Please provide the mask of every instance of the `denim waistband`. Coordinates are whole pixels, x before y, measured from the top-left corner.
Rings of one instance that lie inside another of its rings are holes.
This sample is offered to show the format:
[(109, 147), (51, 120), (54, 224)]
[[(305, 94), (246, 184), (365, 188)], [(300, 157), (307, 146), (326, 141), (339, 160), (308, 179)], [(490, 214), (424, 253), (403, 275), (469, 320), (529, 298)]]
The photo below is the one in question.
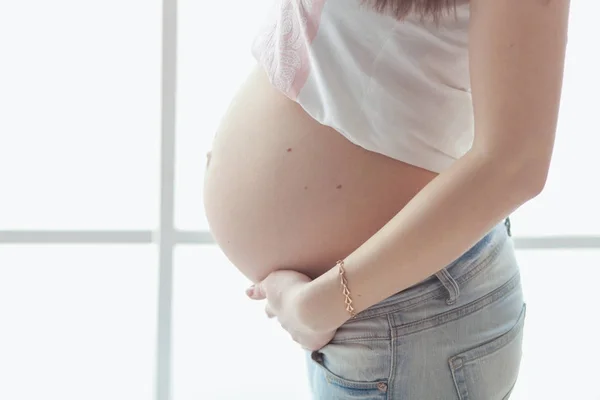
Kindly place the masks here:
[(382, 308), (401, 303), (405, 306), (422, 302), (428, 298), (439, 296), (440, 289), (445, 289), (448, 296), (447, 303), (452, 304), (458, 296), (460, 290), (460, 286), (476, 275), (487, 265), (487, 261), (498, 253), (506, 242), (509, 236), (508, 226), (505, 221), (496, 226), (477, 243), (460, 257), (436, 274), (413, 286), (390, 297), (358, 314), (355, 319), (368, 318), (375, 314), (379, 314)]

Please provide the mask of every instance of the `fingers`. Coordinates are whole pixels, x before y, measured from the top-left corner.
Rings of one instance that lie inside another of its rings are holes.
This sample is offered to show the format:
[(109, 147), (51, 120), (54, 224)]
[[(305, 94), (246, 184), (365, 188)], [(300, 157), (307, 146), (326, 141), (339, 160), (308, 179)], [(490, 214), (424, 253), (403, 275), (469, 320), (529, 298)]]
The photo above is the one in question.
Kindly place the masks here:
[(248, 297), (255, 300), (262, 300), (266, 298), (273, 304), (276, 306), (280, 303), (281, 298), (288, 288), (300, 284), (310, 282), (311, 279), (307, 276), (298, 272), (289, 270), (278, 270), (271, 273), (260, 282), (252, 286), (246, 290)]
[(247, 296), (255, 300), (262, 300), (266, 299), (266, 292), (264, 289), (262, 282), (255, 285), (253, 285), (249, 288), (246, 291)]
[(276, 317), (276, 315), (274, 311), (270, 305), (268, 303), (265, 307), (265, 312), (268, 318), (272, 318)]
[[(267, 299), (267, 295), (264, 286), (263, 282), (253, 285), (246, 290), (246, 294), (253, 300), (262, 300)], [(265, 312), (268, 318), (273, 318), (277, 316), (273, 308), (268, 301), (265, 307)]]

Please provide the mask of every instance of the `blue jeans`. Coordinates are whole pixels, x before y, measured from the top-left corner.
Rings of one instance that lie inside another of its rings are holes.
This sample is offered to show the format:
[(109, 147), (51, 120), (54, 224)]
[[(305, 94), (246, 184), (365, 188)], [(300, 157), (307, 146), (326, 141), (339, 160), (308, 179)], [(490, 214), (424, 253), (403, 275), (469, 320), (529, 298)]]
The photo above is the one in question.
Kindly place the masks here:
[(512, 242), (503, 223), (499, 225), (459, 259), (432, 277), (362, 312), (340, 328), (332, 342), (317, 352), (308, 353), (309, 378), (314, 400), (373, 400), (377, 399), (410, 400), (507, 400), (517, 379), (520, 364), (525, 310), (518, 267)]

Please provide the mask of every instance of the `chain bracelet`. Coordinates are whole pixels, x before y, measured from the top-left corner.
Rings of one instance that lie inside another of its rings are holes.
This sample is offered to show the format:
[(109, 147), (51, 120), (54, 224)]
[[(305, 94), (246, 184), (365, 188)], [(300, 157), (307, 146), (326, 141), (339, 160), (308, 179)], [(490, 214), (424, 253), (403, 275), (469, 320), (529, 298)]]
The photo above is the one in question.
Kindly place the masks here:
[(342, 289), (342, 293), (344, 296), (344, 302), (346, 306), (346, 311), (350, 314), (351, 318), (355, 318), (356, 314), (352, 305), (352, 300), (347, 280), (345, 273), (344, 264), (344, 260), (340, 260), (335, 264), (338, 266), (340, 278), (340, 281)]

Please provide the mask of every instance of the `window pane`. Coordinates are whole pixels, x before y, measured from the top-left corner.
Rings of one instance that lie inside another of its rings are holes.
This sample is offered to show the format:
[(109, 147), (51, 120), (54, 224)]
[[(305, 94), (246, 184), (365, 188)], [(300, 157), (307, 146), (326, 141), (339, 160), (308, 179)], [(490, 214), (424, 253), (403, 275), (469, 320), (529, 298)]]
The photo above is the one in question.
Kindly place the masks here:
[(157, 223), (160, 104), (161, 1), (109, 0), (100, 2), (23, 0), (14, 2), (3, 2), (0, 14), (0, 49), (2, 56), (0, 67), (0, 164), (0, 229), (75, 229), (79, 228), (134, 229), (154, 227)]
[(600, 327), (593, 316), (598, 314), (598, 304), (597, 283), (600, 279), (600, 250), (534, 250), (518, 252), (526, 301), (528, 305), (524, 342), (524, 354), (520, 378), (514, 400), (540, 399), (557, 400), (564, 399), (595, 400), (600, 398), (600, 389), (597, 384), (597, 361), (600, 357), (600, 348), (597, 344), (600, 336)]
[(153, 397), (155, 364), (157, 276), (155, 246), (0, 246), (0, 398), (15, 400), (48, 399), (75, 400), (149, 400)]
[(177, 140), (177, 171), (176, 224), (178, 228), (191, 229), (207, 229), (207, 224), (203, 209), (202, 192), (202, 184), (205, 165), (205, 155), (210, 148), (213, 137), (220, 120), (236, 90), (249, 72), (254, 63), (250, 50), (253, 35), (263, 18), (264, 10), (271, 0), (248, 1), (239, 0), (207, 3), (190, 0), (180, 0), (179, 5), (178, 113), (177, 118), (178, 133)]
[(516, 235), (543, 235), (600, 234), (600, 213), (597, 208), (600, 203), (600, 193), (597, 189), (598, 176), (597, 172), (600, 168), (600, 158), (597, 153), (600, 146), (600, 121), (598, 114), (596, 97), (600, 87), (600, 60), (595, 53), (589, 51), (595, 37), (600, 36), (600, 26), (595, 20), (600, 11), (600, 2), (571, 2), (572, 14), (570, 23), (569, 40), (563, 94), (557, 138), (551, 171), (545, 192), (516, 213), (514, 219), (514, 231)]
[(304, 353), (289, 338), (275, 320), (270, 320), (265, 316), (262, 302), (253, 302), (247, 298), (244, 292), (249, 283), (227, 260), (216, 246), (189, 247), (179, 247), (175, 252), (173, 336), (173, 400), (219, 399), (304, 400), (308, 398), (304, 359)]

